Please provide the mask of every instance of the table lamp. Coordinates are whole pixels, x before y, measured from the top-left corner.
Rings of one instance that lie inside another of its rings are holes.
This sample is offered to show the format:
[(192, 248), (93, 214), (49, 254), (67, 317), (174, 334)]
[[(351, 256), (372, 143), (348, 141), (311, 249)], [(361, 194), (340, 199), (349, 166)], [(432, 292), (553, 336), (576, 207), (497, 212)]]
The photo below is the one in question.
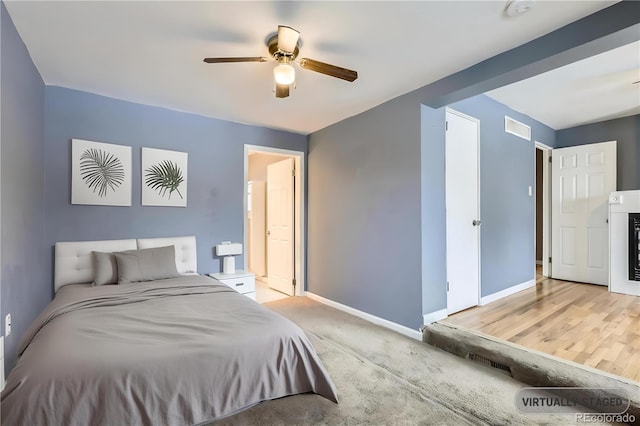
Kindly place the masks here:
[(216, 256), (224, 256), (223, 263), (223, 274), (231, 274), (235, 273), (235, 258), (234, 256), (242, 254), (243, 247), (241, 243), (222, 242), (222, 243), (216, 246)]

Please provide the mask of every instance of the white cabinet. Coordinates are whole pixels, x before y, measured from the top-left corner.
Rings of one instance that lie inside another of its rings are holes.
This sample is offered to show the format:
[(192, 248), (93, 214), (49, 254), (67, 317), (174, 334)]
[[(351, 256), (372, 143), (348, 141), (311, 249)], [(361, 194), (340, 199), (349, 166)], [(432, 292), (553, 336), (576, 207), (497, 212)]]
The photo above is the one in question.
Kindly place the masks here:
[(216, 273), (207, 274), (244, 295), (256, 301), (255, 284), (255, 276), (253, 273), (241, 270), (236, 270), (236, 272), (232, 274)]

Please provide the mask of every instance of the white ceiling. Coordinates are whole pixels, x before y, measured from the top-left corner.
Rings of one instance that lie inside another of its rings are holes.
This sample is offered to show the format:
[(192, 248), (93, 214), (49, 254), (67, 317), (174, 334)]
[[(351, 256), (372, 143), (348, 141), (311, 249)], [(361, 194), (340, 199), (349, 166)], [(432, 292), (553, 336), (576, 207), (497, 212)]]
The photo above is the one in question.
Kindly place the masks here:
[(599, 121), (633, 115), (640, 114), (640, 84), (632, 84), (640, 79), (640, 42), (635, 42), (565, 66), (549, 72), (491, 91), (486, 94), (492, 98), (557, 130)]
[[(218, 118), (307, 134), (425, 85), (531, 40), (610, 5), (616, 1), (539, 1), (529, 13), (513, 18), (504, 17), (504, 1), (342, 2), (320, 2), (302, 1), (276, 2), (94, 1), (5, 1), (8, 11), (46, 84), (66, 87), (145, 104), (161, 106)], [(301, 31), (302, 43), (300, 57), (308, 57), (359, 71), (359, 78), (353, 84), (298, 68), (297, 87), (288, 99), (275, 99), (273, 92), (272, 63), (204, 64), (201, 59), (212, 56), (268, 56), (265, 40), (279, 24), (291, 26)]]

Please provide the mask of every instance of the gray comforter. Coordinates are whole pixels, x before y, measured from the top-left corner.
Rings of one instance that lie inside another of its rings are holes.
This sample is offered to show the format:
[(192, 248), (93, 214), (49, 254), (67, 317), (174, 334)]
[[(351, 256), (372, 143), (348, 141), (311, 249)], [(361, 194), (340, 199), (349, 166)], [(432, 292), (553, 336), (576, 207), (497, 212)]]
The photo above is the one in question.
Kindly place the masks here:
[(209, 277), (187, 276), (173, 279), (121, 285), (63, 287), (52, 302), (31, 325), (19, 345), (19, 360), (9, 376), (1, 398), (2, 425), (192, 425), (227, 416), (262, 401), (300, 393), (314, 392), (337, 403), (335, 388), (310, 342), (295, 324)]

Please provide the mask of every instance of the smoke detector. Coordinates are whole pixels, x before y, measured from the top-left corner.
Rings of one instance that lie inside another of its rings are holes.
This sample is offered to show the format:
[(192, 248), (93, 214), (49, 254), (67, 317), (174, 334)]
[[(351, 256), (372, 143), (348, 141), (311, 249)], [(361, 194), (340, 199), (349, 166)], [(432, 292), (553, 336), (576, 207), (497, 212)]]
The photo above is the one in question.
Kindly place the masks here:
[(510, 17), (514, 17), (525, 13), (531, 9), (535, 5), (535, 0), (512, 0), (507, 3), (505, 10), (505, 14)]

